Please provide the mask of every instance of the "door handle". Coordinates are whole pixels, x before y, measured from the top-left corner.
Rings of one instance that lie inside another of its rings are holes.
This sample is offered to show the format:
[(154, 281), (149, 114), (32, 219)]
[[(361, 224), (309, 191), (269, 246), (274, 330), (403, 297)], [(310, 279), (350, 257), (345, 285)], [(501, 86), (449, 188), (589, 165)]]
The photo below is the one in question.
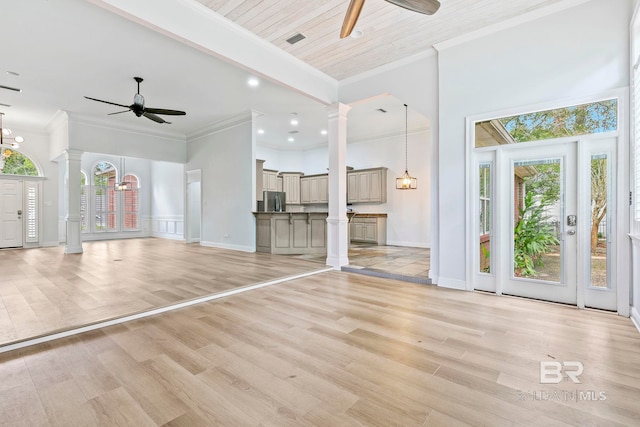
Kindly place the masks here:
[(22, 210), (18, 210), (17, 213), (18, 215), (22, 215)]
[(570, 230), (568, 230), (567, 233), (568, 235), (572, 236), (576, 234), (576, 230), (572, 229)]

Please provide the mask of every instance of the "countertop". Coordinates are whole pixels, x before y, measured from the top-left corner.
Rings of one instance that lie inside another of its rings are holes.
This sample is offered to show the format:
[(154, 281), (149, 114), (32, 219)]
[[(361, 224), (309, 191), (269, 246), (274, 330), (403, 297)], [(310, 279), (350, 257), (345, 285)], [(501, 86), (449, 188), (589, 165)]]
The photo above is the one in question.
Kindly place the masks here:
[(352, 212), (353, 216), (360, 218), (372, 218), (383, 217), (387, 217), (387, 213), (363, 213), (359, 212), (355, 211), (357, 212)]

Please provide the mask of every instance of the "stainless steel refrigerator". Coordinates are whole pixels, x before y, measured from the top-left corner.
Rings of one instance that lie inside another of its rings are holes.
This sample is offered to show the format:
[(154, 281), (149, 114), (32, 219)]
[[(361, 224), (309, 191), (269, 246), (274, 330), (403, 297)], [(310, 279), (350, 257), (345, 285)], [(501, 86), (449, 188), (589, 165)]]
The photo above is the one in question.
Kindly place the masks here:
[(263, 191), (263, 201), (258, 201), (257, 210), (265, 212), (282, 212), (286, 211), (286, 192), (267, 191)]

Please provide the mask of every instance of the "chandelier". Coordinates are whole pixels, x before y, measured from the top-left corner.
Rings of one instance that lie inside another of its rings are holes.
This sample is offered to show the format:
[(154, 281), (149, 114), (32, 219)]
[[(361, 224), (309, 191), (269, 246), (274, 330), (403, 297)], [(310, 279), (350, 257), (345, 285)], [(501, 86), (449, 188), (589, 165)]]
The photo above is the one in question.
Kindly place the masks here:
[(10, 137), (12, 135), (12, 131), (9, 129), (4, 127), (2, 121), (4, 113), (0, 112), (0, 145), (10, 145), (11, 148), (16, 149), (20, 147), (20, 143), (24, 142), (24, 138), (20, 136)]

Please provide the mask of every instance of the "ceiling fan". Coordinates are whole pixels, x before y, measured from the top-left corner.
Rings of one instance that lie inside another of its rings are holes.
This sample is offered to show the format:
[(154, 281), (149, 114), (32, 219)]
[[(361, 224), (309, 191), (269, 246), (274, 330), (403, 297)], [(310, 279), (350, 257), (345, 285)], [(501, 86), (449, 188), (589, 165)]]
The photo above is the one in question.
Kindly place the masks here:
[(133, 104), (129, 105), (129, 106), (85, 96), (86, 99), (92, 100), (100, 102), (125, 108), (127, 110), (110, 113), (109, 115), (119, 114), (131, 111), (138, 117), (143, 116), (158, 123), (165, 123), (169, 124), (171, 123), (158, 116), (158, 114), (163, 115), (186, 115), (186, 112), (177, 110), (154, 108), (145, 107), (145, 102), (144, 98), (140, 93), (140, 84), (144, 79), (140, 77), (134, 77), (134, 79), (137, 83), (138, 90), (133, 99)]
[[(388, 2), (395, 5), (409, 10), (428, 15), (434, 14), (440, 8), (440, 2), (437, 0), (385, 0)], [(344, 38), (350, 35), (357, 21), (365, 0), (351, 0), (341, 29), (340, 38)]]

